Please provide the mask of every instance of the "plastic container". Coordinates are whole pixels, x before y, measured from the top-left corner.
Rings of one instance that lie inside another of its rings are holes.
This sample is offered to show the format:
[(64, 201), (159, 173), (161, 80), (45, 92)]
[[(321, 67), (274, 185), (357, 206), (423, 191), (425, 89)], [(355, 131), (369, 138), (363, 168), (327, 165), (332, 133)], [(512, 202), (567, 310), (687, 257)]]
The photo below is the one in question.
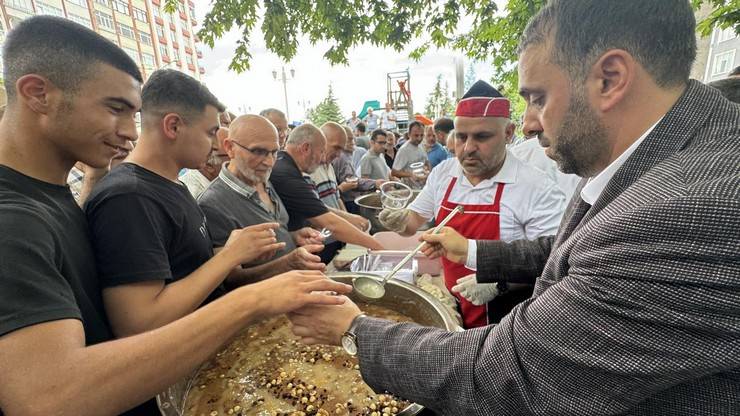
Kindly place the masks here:
[[(424, 233), (421, 230), (412, 236), (404, 237), (394, 232), (386, 231), (381, 231), (374, 234), (375, 239), (388, 250), (403, 251), (407, 253), (415, 248), (419, 243), (419, 236)], [(441, 259), (431, 259), (420, 253), (414, 257), (418, 264), (417, 274), (423, 274), (427, 273), (434, 276), (442, 274), (442, 266)]]

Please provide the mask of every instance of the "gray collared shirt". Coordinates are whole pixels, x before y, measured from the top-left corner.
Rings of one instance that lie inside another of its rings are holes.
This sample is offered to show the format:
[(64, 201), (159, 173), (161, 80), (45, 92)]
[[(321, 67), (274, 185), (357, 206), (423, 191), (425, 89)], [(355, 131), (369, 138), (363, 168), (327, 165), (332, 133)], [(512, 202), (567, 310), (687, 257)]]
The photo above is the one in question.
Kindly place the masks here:
[(281, 225), (276, 231), (278, 241), (287, 243), (285, 247), (277, 252), (273, 259), (282, 256), (297, 248), (287, 227), (289, 216), (280, 198), (268, 180), (265, 186), (274, 207), (274, 211), (269, 208), (260, 198), (256, 189), (240, 180), (227, 169), (229, 164), (225, 164), (221, 170), (219, 177), (214, 180), (198, 199), (198, 203), (206, 217), (210, 233), (215, 247), (220, 247), (224, 246), (231, 232), (236, 229), (267, 222), (277, 222)]

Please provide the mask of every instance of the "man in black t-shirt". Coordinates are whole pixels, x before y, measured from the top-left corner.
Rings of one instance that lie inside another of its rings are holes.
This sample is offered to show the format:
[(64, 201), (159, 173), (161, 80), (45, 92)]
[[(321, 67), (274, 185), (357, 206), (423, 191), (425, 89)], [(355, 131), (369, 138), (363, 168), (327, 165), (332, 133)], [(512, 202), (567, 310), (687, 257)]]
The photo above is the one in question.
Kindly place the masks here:
[[(347, 292), (350, 288), (330, 281), (318, 272), (292, 272), (235, 290), (189, 315), (157, 330), (115, 341), (103, 306), (85, 219), (66, 185), (67, 175), (77, 160), (96, 168), (104, 168), (126, 143), (136, 138), (135, 116), (140, 106), (141, 76), (134, 61), (120, 48), (89, 29), (65, 19), (48, 16), (34, 16), (21, 22), (7, 34), (3, 47), (4, 80), (9, 101), (0, 125), (0, 373), (0, 414), (15, 415), (61, 414), (78, 416), (119, 414), (138, 405), (191, 372), (240, 330), (256, 320), (287, 312), (309, 303), (342, 303), (342, 299), (319, 291)], [(156, 414), (156, 407), (133, 409), (132, 414)]]
[(286, 244), (276, 240), (274, 230), (279, 224), (265, 223), (246, 228), (244, 233), (226, 242), (226, 246), (234, 244), (238, 257), (222, 252), (214, 256), (205, 217), (187, 188), (176, 178), (181, 169), (196, 169), (206, 162), (219, 129), (218, 114), (226, 108), (197, 80), (176, 70), (160, 70), (154, 72), (142, 89), (142, 132), (137, 146), (126, 161), (100, 181), (85, 206), (107, 313), (116, 336), (127, 336), (153, 329), (173, 321), (193, 311), (209, 297), (235, 268), (264, 256), (269, 256)]
[(285, 150), (278, 153), (270, 178), (272, 184), (283, 202), (290, 217), (288, 227), (291, 232), (305, 226), (310, 225), (316, 228), (326, 228), (332, 231), (335, 240), (355, 244), (376, 250), (384, 249), (373, 237), (361, 231), (345, 219), (330, 210), (320, 199), (316, 191), (303, 177), (303, 172), (310, 174), (315, 170), (324, 158), (326, 151), (326, 139), (320, 129), (310, 124), (303, 124), (292, 131), (286, 143)]

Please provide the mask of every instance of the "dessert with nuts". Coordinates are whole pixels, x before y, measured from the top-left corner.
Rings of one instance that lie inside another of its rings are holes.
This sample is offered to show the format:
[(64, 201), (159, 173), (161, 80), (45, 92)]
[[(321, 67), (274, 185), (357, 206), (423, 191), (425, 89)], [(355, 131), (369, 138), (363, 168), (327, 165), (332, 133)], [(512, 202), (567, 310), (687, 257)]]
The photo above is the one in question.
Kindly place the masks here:
[[(357, 358), (349, 355), (341, 348), (321, 345), (311, 346), (300, 343), (292, 333), (287, 318), (277, 317), (250, 327), (201, 368), (190, 387), (184, 408), (186, 416), (247, 415), (366, 415), (383, 416), (397, 414), (412, 403), (388, 394), (377, 394), (362, 381)], [(358, 304), (369, 315), (402, 322), (412, 320), (408, 317), (381, 306)]]

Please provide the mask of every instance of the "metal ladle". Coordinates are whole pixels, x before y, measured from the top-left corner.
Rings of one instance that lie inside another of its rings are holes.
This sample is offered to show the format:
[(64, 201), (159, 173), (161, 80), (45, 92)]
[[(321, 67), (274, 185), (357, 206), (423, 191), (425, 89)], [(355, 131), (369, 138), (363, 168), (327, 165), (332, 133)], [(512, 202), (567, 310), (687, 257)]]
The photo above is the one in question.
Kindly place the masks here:
[[(419, 252), (426, 242), (422, 242), (396, 265), (382, 280), (367, 276), (358, 276), (352, 279), (354, 290), (359, 297), (367, 301), (375, 301), (381, 298), (385, 295), (385, 284), (391, 278), (410, 260)], [(445, 217), (443, 221), (432, 230), (431, 234), (436, 234), (458, 213), (463, 213), (463, 207), (460, 204)]]

